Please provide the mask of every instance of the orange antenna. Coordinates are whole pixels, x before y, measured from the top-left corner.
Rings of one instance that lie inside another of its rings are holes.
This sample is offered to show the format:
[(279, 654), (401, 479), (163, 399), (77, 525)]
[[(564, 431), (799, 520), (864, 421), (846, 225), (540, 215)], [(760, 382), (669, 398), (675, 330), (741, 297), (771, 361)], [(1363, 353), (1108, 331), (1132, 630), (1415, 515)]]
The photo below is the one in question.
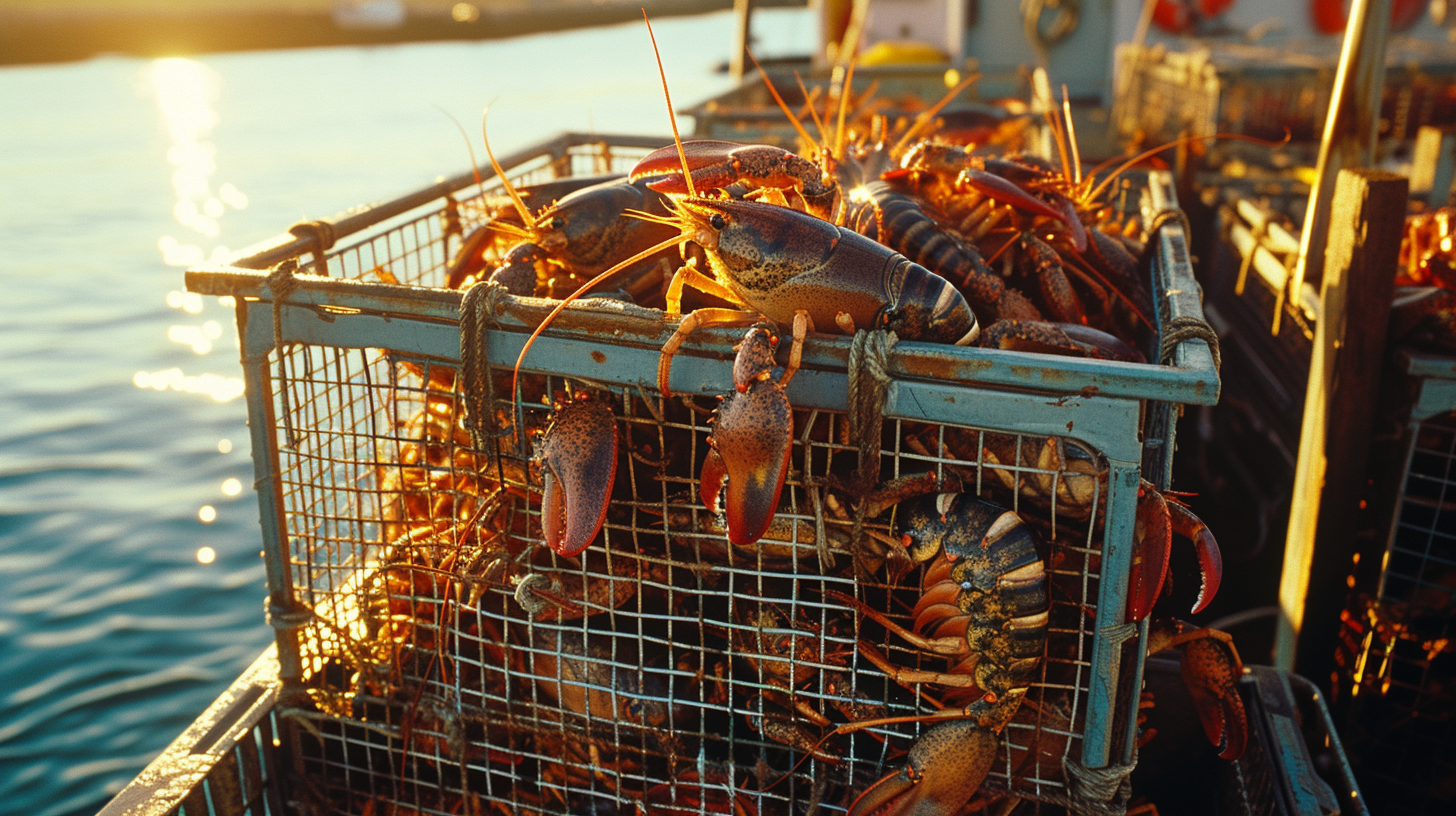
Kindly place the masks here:
[(514, 398), (517, 393), (519, 374), (523, 360), (536, 339), (566, 306), (578, 299), (591, 288), (622, 269), (659, 251), (691, 240), (691, 234), (683, 234), (665, 240), (622, 261), (588, 281), (557, 304), (540, 323), (525, 342), (514, 367), (511, 393)]
[[(1291, 138), (1290, 131), (1286, 128), (1284, 137), (1280, 140), (1268, 140), (1246, 135), (1221, 133), (1208, 136), (1187, 136), (1178, 138), (1142, 152), (1128, 159), (1111, 174), (1092, 189), (1085, 200), (1094, 200), (1121, 174), (1135, 165), (1165, 150), (1186, 144), (1223, 139), (1243, 141), (1266, 147), (1278, 147), (1289, 143)], [(1111, 159), (1097, 166), (1096, 171), (1100, 171), (1117, 159)]]
[(478, 162), (474, 153), (470, 138), (468, 134), (460, 120), (439, 104), (432, 103), (434, 107), (449, 118), (455, 125), (459, 131), (465, 143), (470, 160), (471, 169), (476, 183), (480, 188), (482, 199), (485, 195), (484, 181), (479, 171)]
[(489, 145), (486, 124), (489, 106), (486, 106), (482, 113), (482, 135), (489, 160), (498, 178), (514, 203), (525, 224), (529, 227), (533, 225), (535, 220), (516, 189), (509, 181), (503, 169), (494, 156)]
[(1076, 139), (1072, 114), (1067, 86), (1063, 83), (1062, 87), (1063, 95), (1063, 111), (1067, 140), (1071, 154), (1071, 168), (1073, 172), (1074, 184), (1080, 184), (1082, 177), (1079, 150)]
[(755, 66), (759, 70), (765, 85), (774, 99), (806, 145), (812, 145), (817, 148), (818, 144), (803, 126), (798, 117), (792, 112), (783, 98), (777, 90), (767, 73), (750, 49), (744, 48)]
[(854, 71), (857, 62), (857, 57), (848, 63), (846, 76), (840, 91), (838, 119), (836, 130), (833, 154), (836, 158), (842, 155), (845, 132), (845, 121), (849, 98), (852, 92), (852, 83)]
[(898, 156), (908, 143), (920, 134), (949, 103), (962, 91), (980, 78), (981, 74), (975, 73), (962, 80), (932, 106), (919, 114), (913, 124), (892, 148), (890, 152), (891, 157)]
[(805, 105), (811, 118), (820, 134), (820, 141), (824, 143), (827, 150), (827, 137), (823, 122), (819, 115), (816, 107), (817, 97), (821, 86), (815, 86), (812, 93), (807, 89), (803, 80), (796, 69), (793, 74), (805, 99)]
[(1065, 134), (1055, 106), (1049, 106), (1045, 114), (1048, 125), (1052, 132), (1053, 137), (1061, 163), (1064, 177), (1070, 178), (1070, 171), (1068, 155), (1065, 139)]
[(670, 94), (658, 47), (645, 8), (642, 11), (652, 43), (661, 79), (673, 134), (683, 168), (685, 182), (688, 188), (689, 197), (697, 197), (676, 122), (675, 112), (671, 102)]

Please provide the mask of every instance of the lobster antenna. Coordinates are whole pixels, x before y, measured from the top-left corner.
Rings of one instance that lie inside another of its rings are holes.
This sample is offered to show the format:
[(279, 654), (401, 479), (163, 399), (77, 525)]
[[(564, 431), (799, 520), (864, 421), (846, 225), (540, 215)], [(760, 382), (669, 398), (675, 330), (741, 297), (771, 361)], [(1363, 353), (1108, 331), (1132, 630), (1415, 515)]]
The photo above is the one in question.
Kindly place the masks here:
[(890, 153), (892, 157), (897, 156), (913, 138), (917, 137), (950, 102), (960, 93), (981, 77), (981, 73), (974, 73), (961, 81), (937, 102), (918, 115), (914, 123), (891, 149)]
[[(1146, 150), (1128, 159), (1090, 191), (1086, 200), (1092, 200), (1102, 193), (1106, 187), (1120, 175), (1138, 163), (1152, 157), (1165, 150), (1187, 144), (1224, 139), (1243, 141), (1265, 147), (1279, 147), (1289, 143), (1291, 136), (1290, 130), (1285, 127), (1285, 136), (1279, 140), (1268, 140), (1242, 134), (1220, 133), (1207, 136), (1184, 136)], [(1104, 162), (1094, 169), (1094, 173), (1110, 165), (1115, 158)]]
[(1082, 177), (1079, 151), (1076, 139), (1072, 114), (1067, 86), (1063, 83), (1062, 87), (1063, 95), (1063, 114), (1065, 122), (1067, 141), (1070, 149), (1071, 155), (1074, 184), (1080, 184)]
[(802, 77), (796, 69), (794, 75), (798, 85), (805, 99), (805, 105), (811, 118), (820, 134), (820, 140), (827, 146), (827, 137), (824, 124), (818, 113), (816, 106), (817, 95), (821, 87), (816, 85), (812, 94), (806, 87)]
[(696, 194), (678, 128), (665, 74), (658, 47), (645, 8), (642, 12), (652, 43), (661, 79), (669, 114), (669, 119), (682, 166), (689, 196), (695, 198)]
[(464, 140), (470, 160), (471, 169), (476, 183), (480, 188), (482, 199), (485, 195), (484, 180), (479, 171), (478, 163), (468, 134), (460, 120), (438, 103), (432, 103), (432, 106), (445, 115), (454, 123)]
[(818, 143), (814, 140), (803, 126), (800, 120), (790, 109), (778, 91), (765, 70), (751, 50), (745, 46), (745, 50), (756, 68), (759, 70), (764, 83), (772, 96), (806, 145), (812, 145), (818, 148)]
[(847, 69), (845, 79), (841, 87), (839, 102), (838, 120), (836, 129), (833, 156), (839, 158), (842, 154), (845, 131), (845, 121), (848, 105), (848, 101), (852, 91), (852, 81), (857, 59), (857, 53), (854, 59), (850, 60)]
[(525, 224), (529, 227), (533, 225), (535, 220), (516, 189), (507, 178), (505, 172), (494, 156), (489, 144), (486, 125), (489, 108), (488, 104), (482, 111), (482, 133), (486, 151), (491, 164), (498, 178), (514, 203)]
[(513, 400), (518, 392), (517, 387), (521, 365), (527, 353), (535, 341), (545, 329), (567, 305), (578, 299), (592, 287), (624, 268), (659, 251), (691, 240), (691, 234), (685, 233), (665, 240), (618, 263), (585, 283), (557, 304), (539, 324), (525, 342), (514, 367), (511, 392)]
[(1045, 117), (1052, 134), (1060, 160), (1064, 177), (1070, 177), (1070, 170), (1064, 130), (1056, 108), (1053, 104), (1049, 104), (1045, 113)]

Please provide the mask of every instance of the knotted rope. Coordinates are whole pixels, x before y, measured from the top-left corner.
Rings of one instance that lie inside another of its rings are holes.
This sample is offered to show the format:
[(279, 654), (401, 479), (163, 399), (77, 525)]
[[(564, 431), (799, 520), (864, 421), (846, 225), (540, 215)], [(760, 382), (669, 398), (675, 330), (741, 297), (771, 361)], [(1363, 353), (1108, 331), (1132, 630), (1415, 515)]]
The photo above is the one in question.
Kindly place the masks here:
[(1130, 775), (1135, 767), (1137, 758), (1129, 765), (1109, 765), (1102, 768), (1088, 768), (1072, 757), (1066, 756), (1062, 761), (1065, 776), (1069, 783), (1068, 788), (1069, 809), (1074, 813), (1096, 816), (1119, 816), (1126, 813), (1126, 805), (1131, 795)]
[[(1161, 324), (1159, 360), (1162, 365), (1171, 365), (1176, 347), (1185, 340), (1204, 340), (1208, 345), (1216, 370), (1221, 370), (1221, 355), (1217, 334), (1204, 318), (1185, 315), (1173, 318)], [(1150, 278), (1152, 261), (1158, 251), (1159, 237), (1163, 229), (1170, 223), (1176, 222), (1183, 230), (1185, 238), (1192, 235), (1191, 225), (1185, 213), (1180, 209), (1169, 209), (1160, 212), (1152, 218), (1147, 241), (1139, 261), (1139, 274), (1145, 281)], [(1202, 303), (1202, 289), (1200, 285), (1197, 292)], [(1189, 259), (1185, 256), (1174, 260), (1185, 262)]]
[(887, 355), (899, 339), (893, 332), (881, 330), (860, 330), (853, 336), (847, 366), (847, 401), (850, 443), (857, 449), (859, 457), (854, 488), (859, 497), (855, 509), (851, 540), (856, 562), (860, 561), (864, 537), (863, 532), (867, 496), (879, 483), (883, 412), (891, 381), (887, 369)]
[(276, 266), (270, 273), (265, 281), (272, 295), (272, 322), (274, 351), (277, 356), (281, 410), (285, 431), (285, 448), (297, 448), (301, 440), (296, 433), (292, 423), (290, 399), (286, 371), (285, 354), (281, 328), (281, 309), (283, 301), (298, 287), (299, 283), (294, 274), (297, 268), (296, 259), (287, 259)]
[(498, 314), (499, 299), (507, 290), (501, 284), (489, 281), (481, 281), (471, 286), (462, 297), (459, 322), (460, 332), (461, 383), (465, 411), (464, 424), (471, 434), (472, 444), (477, 450), (494, 450), (494, 441), (501, 433), (494, 410), (495, 396), (488, 355), (488, 332)]

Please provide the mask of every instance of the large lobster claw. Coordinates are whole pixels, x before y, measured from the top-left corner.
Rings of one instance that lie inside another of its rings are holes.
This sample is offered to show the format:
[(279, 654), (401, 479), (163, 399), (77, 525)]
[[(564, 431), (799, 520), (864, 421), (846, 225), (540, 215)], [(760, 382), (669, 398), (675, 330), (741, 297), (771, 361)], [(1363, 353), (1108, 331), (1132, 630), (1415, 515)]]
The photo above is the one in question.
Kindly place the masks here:
[(1220, 758), (1230, 761), (1239, 758), (1245, 750), (1248, 734), (1246, 711), (1235, 686), (1243, 672), (1242, 662), (1229, 634), (1220, 630), (1196, 627), (1183, 621), (1159, 622), (1153, 626), (1149, 639), (1149, 654), (1182, 645), (1181, 673), (1207, 737), (1212, 744), (1221, 747)]
[(543, 497), (542, 522), (545, 541), (552, 550), (563, 556), (574, 556), (586, 548), (596, 536), (605, 519), (615, 477), (617, 458), (617, 436), (614, 416), (608, 404), (590, 399), (583, 391), (573, 400), (557, 405), (550, 424), (539, 446), (535, 462), (541, 471)]
[(683, 142), (681, 159), (675, 145), (665, 147), (648, 154), (631, 170), (630, 177), (635, 180), (649, 175), (665, 174), (665, 178), (648, 183), (649, 188), (667, 194), (684, 195), (690, 191), (682, 173), (684, 157), (694, 190), (720, 189), (740, 183), (749, 187), (797, 191), (813, 214), (825, 217), (831, 212), (838, 189), (827, 181), (817, 165), (795, 153), (769, 145), (742, 145), (728, 141), (699, 140)]
[(980, 787), (997, 755), (997, 733), (973, 719), (958, 719), (939, 724), (922, 734), (910, 749), (906, 766), (897, 772), (881, 779), (863, 792), (851, 806), (848, 816), (868, 816), (878, 814), (956, 813), (967, 803)]
[(1200, 593), (1191, 612), (1196, 613), (1205, 609), (1215, 596), (1221, 582), (1222, 564), (1220, 551), (1214, 537), (1203, 522), (1184, 505), (1175, 499), (1168, 498), (1149, 482), (1143, 481), (1140, 486), (1134, 540), (1134, 553), (1130, 571), (1128, 597), (1128, 618), (1132, 621), (1139, 621), (1147, 617), (1163, 588), (1166, 578), (1173, 533), (1194, 542), (1201, 573)]
[[(724, 398), (715, 415), (709, 451), (700, 474), (701, 499), (710, 511), (726, 513), (729, 540), (736, 546), (750, 546), (762, 536), (772, 522), (788, 469), (793, 433), (792, 410), (782, 384), (793, 374), (788, 371), (779, 382), (772, 379), (773, 349), (779, 340), (764, 328), (754, 326), (740, 343), (734, 365), (735, 392)], [(726, 501), (719, 505), (725, 477), (727, 481)]]

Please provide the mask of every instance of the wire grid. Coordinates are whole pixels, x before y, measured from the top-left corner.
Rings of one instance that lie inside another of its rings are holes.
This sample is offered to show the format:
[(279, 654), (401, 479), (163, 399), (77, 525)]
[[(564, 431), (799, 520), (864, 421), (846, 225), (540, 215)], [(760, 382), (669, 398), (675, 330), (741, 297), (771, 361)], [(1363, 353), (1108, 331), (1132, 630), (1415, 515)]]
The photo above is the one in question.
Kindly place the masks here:
[[(328, 272), (333, 276), (362, 280), (380, 280), (418, 286), (444, 286), (453, 245), (458, 250), (459, 242), (492, 217), (515, 212), (498, 177), (490, 177), (478, 187), (463, 191), (443, 211), (436, 209), (422, 215), (415, 213), (384, 223), (363, 238), (327, 255)], [(508, 169), (505, 175), (512, 185), (520, 187), (561, 179), (610, 174), (626, 174), (650, 150), (604, 142), (569, 146), (563, 156), (540, 155)]]
[[(868, 717), (906, 717), (934, 710), (915, 695), (942, 696), (939, 684), (902, 688), (864, 658), (861, 638), (898, 665), (943, 672), (947, 667), (826, 594), (854, 595), (908, 628), (923, 567), (894, 582), (881, 564), (867, 581), (852, 571), (850, 496), (832, 486), (857, 463), (843, 414), (800, 413), (791, 474), (774, 527), (755, 552), (727, 552), (720, 522), (697, 501), (696, 467), (706, 453), (711, 405), (668, 404), (661, 422), (639, 393), (600, 393), (613, 407), (623, 454), (603, 536), (578, 559), (559, 558), (541, 546), (539, 497), (526, 498), (529, 451), (503, 438), (492, 453), (472, 448), (453, 388), (455, 370), (427, 360), (403, 360), (384, 352), (295, 345), (285, 356), (274, 409), (289, 408), (296, 445), (278, 428), (279, 460), (297, 596), (318, 616), (301, 641), (309, 692), (325, 719), (314, 726), (326, 739), (306, 767), (326, 784), (338, 813), (359, 813), (368, 801), (390, 802), (423, 813), (449, 813), (462, 806), (514, 812), (609, 812), (646, 796), (709, 812), (736, 796), (766, 813), (843, 810), (871, 781), (899, 767), (921, 724), (888, 724), (828, 739), (823, 760), (802, 758), (832, 727)], [(1045, 439), (889, 419), (881, 458), (884, 479), (929, 472), (1018, 511), (1045, 543), (1052, 606), (1046, 660), (1003, 740), (987, 786), (1050, 802), (1065, 801), (1061, 757), (1079, 755), (1097, 593), (1099, 457), (1072, 444), (1062, 466), (1045, 466)], [(523, 426), (540, 430), (549, 422), (548, 393), (555, 401), (583, 386), (551, 377), (529, 377), (523, 389)], [(898, 538), (896, 509), (864, 525), (878, 548)], [(816, 544), (820, 519), (835, 569), (820, 569)], [(1082, 507), (1061, 507), (1051, 496), (1082, 496)]]
[(1426, 420), (1410, 419), (1410, 450), (1388, 542), (1376, 598), (1357, 596), (1353, 614), (1346, 617), (1342, 633), (1344, 647), (1354, 654), (1350, 662), (1351, 722), (1355, 741), (1365, 746), (1358, 754), (1361, 785), (1373, 805), (1415, 813), (1446, 813), (1456, 801), (1456, 759), (1448, 748), (1456, 739), (1456, 650), (1451, 644), (1456, 613), (1456, 488), (1456, 413), (1446, 413)]

